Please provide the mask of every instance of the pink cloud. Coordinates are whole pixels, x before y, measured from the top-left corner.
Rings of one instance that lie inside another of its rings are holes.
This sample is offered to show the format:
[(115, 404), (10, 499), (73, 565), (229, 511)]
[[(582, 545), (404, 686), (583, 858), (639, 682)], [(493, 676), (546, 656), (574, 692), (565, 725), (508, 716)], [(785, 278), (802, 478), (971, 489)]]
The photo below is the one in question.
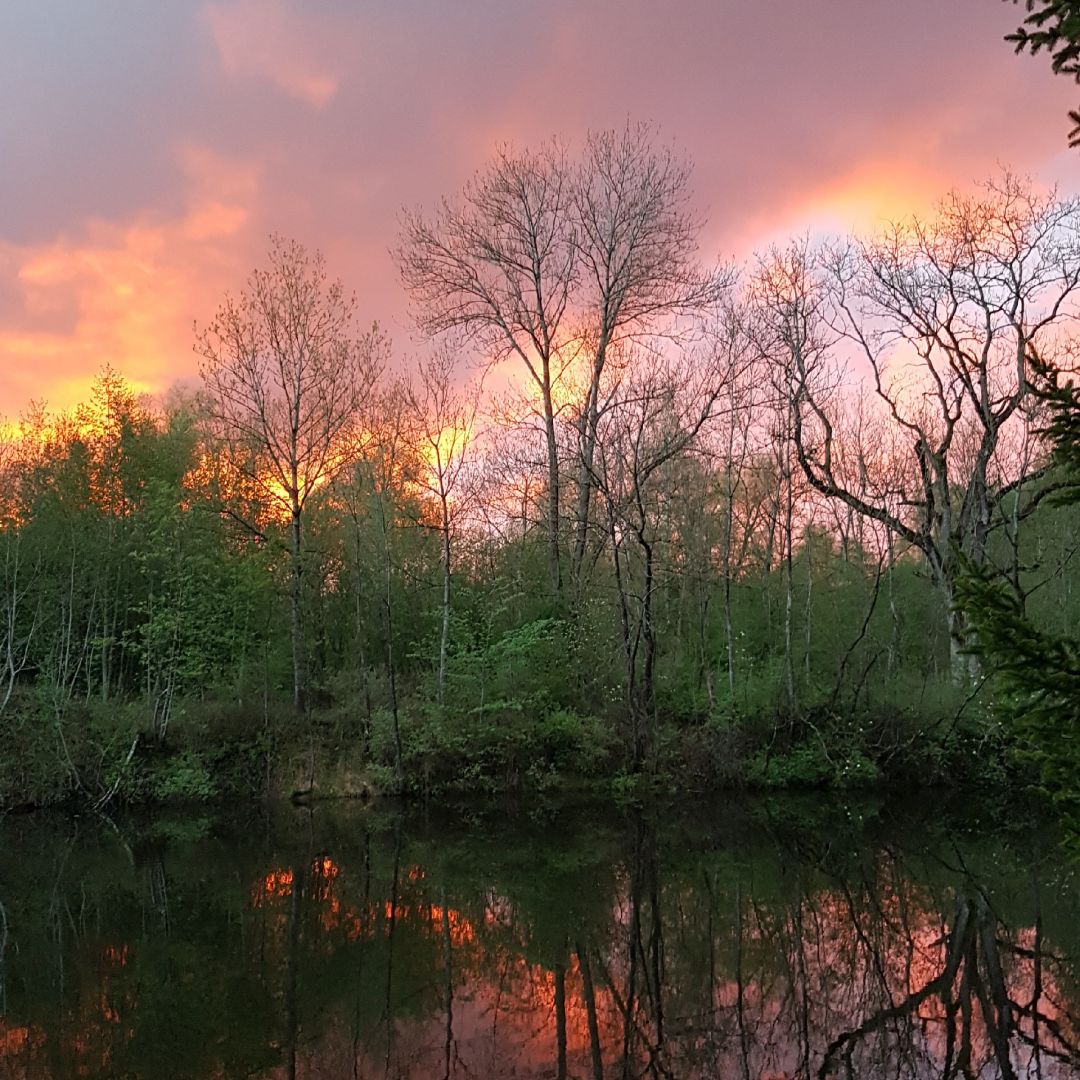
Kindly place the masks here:
[(399, 209), (454, 195), (503, 138), (524, 146), (557, 134), (578, 146), (586, 130), (646, 119), (695, 160), (696, 200), (709, 221), (701, 242), (702, 257), (744, 257), (763, 244), (806, 230), (870, 229), (881, 219), (924, 209), (951, 186), (970, 187), (1000, 162), (1080, 191), (1079, 159), (1064, 148), (1074, 87), (1031, 58), (1014, 56), (1001, 36), (1015, 24), (1015, 9), (989, 0), (912, 0), (900, 6), (840, 0), (793, 4), (710, 0), (663, 6), (641, 0), (552, 1), (540, 11), (490, 0), (454, 6), (426, 0), (361, 4), (326, 0), (191, 0), (105, 28), (92, 20), (25, 24), (16, 65), (0, 65), (0, 89), (20, 105), (0, 119), (0, 196), (9, 211), (0, 225), (0, 414), (16, 415), (32, 397), (69, 405), (105, 361), (154, 390), (193, 373), (191, 322), (204, 321), (265, 257), (267, 234), (278, 232), (325, 251), (330, 272), (357, 290), (362, 321), (378, 318), (392, 332), (399, 355), (412, 349), (406, 303), (391, 256)]
[(280, 0), (234, 0), (230, 3), (209, 3), (203, 10), (222, 64), (227, 73), (234, 78), (259, 78), (273, 83), (290, 96), (315, 108), (323, 108), (334, 98), (338, 90), (339, 76), (333, 69), (326, 52), (327, 40), (312, 14), (292, 8)]

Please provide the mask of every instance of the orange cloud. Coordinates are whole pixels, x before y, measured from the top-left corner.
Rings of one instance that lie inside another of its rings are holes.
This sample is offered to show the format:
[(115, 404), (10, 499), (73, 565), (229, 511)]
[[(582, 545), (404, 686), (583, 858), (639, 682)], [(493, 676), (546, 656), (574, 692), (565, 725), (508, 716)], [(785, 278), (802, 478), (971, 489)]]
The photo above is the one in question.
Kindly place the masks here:
[(940, 171), (914, 162), (912, 156), (900, 154), (894, 156), (869, 158), (852, 164), (848, 169), (832, 176), (820, 177), (778, 205), (747, 218), (733, 235), (732, 247), (742, 257), (773, 244), (782, 245), (792, 236), (808, 232), (829, 235), (870, 234), (889, 223), (905, 220), (913, 215), (926, 216), (951, 187), (971, 188), (971, 183), (958, 181)]
[(12, 415), (32, 400), (45, 400), (51, 408), (66, 409), (84, 399), (97, 372), (107, 363), (122, 373), (138, 392), (158, 393), (197, 368), (192, 351), (192, 318), (209, 318), (226, 290), (242, 278), (237, 259), (240, 235), (247, 224), (258, 179), (251, 170), (222, 161), (194, 147), (181, 153), (193, 190), (186, 212), (171, 219), (145, 213), (122, 225), (98, 220), (86, 222), (75, 239), (66, 235), (44, 244), (20, 246), (0, 243), (0, 264), (11, 268), (22, 317), (0, 324), (0, 414)]
[(844, 175), (815, 192), (795, 211), (804, 228), (826, 223), (835, 230), (866, 232), (887, 223), (900, 221), (914, 214), (925, 215), (951, 186), (945, 177), (905, 161), (868, 161), (860, 163)]

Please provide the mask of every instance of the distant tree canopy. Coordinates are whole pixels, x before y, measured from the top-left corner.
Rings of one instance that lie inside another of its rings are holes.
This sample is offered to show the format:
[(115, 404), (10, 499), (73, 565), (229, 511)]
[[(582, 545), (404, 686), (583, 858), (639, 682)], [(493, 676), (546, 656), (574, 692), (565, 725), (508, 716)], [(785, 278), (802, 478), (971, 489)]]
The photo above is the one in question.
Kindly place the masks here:
[[(1029, 51), (1034, 55), (1044, 50), (1051, 55), (1053, 73), (1069, 75), (1080, 85), (1080, 0), (1023, 0), (1028, 14), (1019, 29), (1006, 36), (1006, 40), (1014, 44), (1017, 53)], [(1080, 147), (1080, 110), (1071, 110), (1068, 115), (1074, 126), (1069, 136), (1070, 146)], [(1022, 0), (1012, 0), (1016, 4)]]

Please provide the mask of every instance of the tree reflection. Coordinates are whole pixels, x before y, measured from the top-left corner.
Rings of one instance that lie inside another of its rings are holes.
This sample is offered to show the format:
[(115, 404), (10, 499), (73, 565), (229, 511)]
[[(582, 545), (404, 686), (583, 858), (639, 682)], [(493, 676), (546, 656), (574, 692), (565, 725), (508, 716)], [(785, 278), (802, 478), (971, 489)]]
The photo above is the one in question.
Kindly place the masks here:
[(959, 831), (921, 818), (884, 825), (875, 815), (791, 826), (791, 819), (729, 808), (717, 821), (634, 815), (600, 824), (565, 814), (553, 823), (501, 820), (436, 825), (395, 816), (284, 818), (253, 843), (254, 830), (213, 821), (199, 837), (145, 837), (132, 825), (130, 850), (111, 833), (73, 836), (65, 824), (5, 823), (4, 842), (20, 872), (4, 874), (0, 1074), (21, 1080), (106, 1075), (141, 1077), (232, 1076), (406, 1080), (435, 1077), (682, 1078), (728, 1076), (751, 1080), (999, 1077), (1004, 1080), (1053, 1080), (1080, 1075), (1080, 984), (1075, 961), (1079, 903), (1065, 859), (1024, 835), (956, 838)]
[[(896, 1003), (871, 1013), (857, 1026), (841, 1032), (827, 1047), (818, 1075), (823, 1080), (833, 1075), (856, 1076), (854, 1060), (859, 1049), (891, 1029), (896, 1044), (895, 1057), (908, 1069), (899, 1075), (918, 1075), (922, 1047), (937, 1025), (945, 1042), (938, 1073), (944, 1080), (956, 1076), (983, 1075), (991, 1064), (1004, 1080), (1016, 1080), (1022, 1067), (1024, 1076), (1042, 1077), (1044, 1060), (1066, 1065), (1072, 1070), (1080, 1070), (1080, 1048), (1077, 1043), (1075, 1016), (1062, 1011), (1045, 989), (1045, 964), (1061, 962), (1042, 950), (1040, 914), (1036, 911), (1033, 949), (1003, 937), (1004, 929), (983, 896), (962, 897), (940, 948), (943, 954), (940, 973)], [(878, 1050), (884, 1065), (886, 1055)]]

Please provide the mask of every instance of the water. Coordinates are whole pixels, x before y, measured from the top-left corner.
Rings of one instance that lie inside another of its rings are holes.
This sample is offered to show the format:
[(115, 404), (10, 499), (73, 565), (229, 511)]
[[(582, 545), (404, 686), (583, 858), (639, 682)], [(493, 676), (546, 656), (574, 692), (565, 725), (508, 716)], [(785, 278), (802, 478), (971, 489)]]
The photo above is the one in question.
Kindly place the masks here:
[(31, 816), (0, 821), (0, 939), (0, 1076), (16, 1078), (123, 1077), (390, 1078), (661, 1077), (783, 1078), (1080, 1077), (1080, 908), (1076, 872), (1051, 832), (1034, 824), (1004, 828), (976, 815), (811, 800), (670, 808), (638, 815), (584, 807), (528, 812), (507, 809), (259, 808), (112, 821)]

